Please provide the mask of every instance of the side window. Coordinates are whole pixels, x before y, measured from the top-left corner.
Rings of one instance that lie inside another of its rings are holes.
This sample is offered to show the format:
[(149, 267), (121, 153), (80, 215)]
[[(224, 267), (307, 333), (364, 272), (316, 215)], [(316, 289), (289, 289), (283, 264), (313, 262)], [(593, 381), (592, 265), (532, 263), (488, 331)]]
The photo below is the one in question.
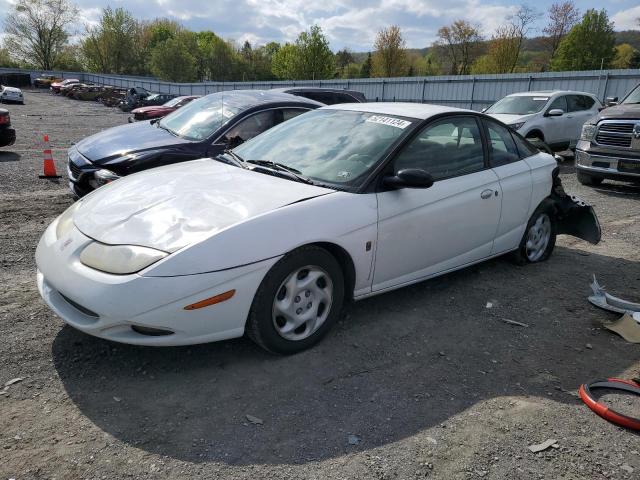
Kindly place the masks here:
[(281, 109), (273, 110), (274, 114), (274, 125), (277, 125), (281, 123), (291, 119), (299, 115), (308, 111), (307, 109), (301, 108), (283, 108)]
[(591, 109), (593, 106), (595, 102), (595, 101), (592, 97), (586, 96), (582, 96), (585, 107), (585, 109)]
[(581, 95), (567, 95), (568, 111), (573, 112), (587, 110), (588, 108), (585, 101), (585, 97)]
[(520, 160), (520, 156), (517, 149), (511, 133), (507, 128), (492, 122), (486, 122), (487, 127), (490, 153), (490, 164), (493, 168), (497, 167)]
[(539, 150), (537, 149), (516, 132), (511, 132), (512, 137), (516, 145), (520, 158), (525, 158), (536, 154)]
[(227, 131), (224, 140), (234, 147), (256, 136), (274, 126), (273, 110), (269, 110), (254, 114), (244, 119)]
[(471, 117), (456, 117), (440, 120), (427, 126), (415, 137), (408, 144), (395, 159), (394, 166), (395, 173), (403, 169), (413, 168), (425, 170), (437, 181), (443, 179), (467, 174), (482, 170), (484, 166), (484, 155), (479, 127), (475, 119)]
[(566, 97), (564, 96), (560, 96), (553, 101), (547, 110), (548, 111), (554, 109), (559, 109), (564, 110), (562, 111), (566, 113), (568, 111)]

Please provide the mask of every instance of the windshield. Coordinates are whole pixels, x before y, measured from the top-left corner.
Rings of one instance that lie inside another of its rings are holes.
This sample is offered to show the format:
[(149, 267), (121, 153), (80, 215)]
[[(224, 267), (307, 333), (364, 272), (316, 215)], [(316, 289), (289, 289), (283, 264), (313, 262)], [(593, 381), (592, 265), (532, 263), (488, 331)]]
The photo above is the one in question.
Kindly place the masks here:
[(209, 138), (217, 130), (228, 122), (235, 116), (255, 104), (255, 99), (251, 102), (242, 103), (227, 93), (219, 92), (195, 100), (165, 117), (159, 123), (160, 127), (164, 128), (185, 139), (199, 141)]
[(635, 104), (640, 103), (640, 85), (639, 85), (620, 103), (625, 104)]
[(488, 109), (487, 109), (485, 113), (492, 114), (508, 114), (521, 115), (532, 114), (540, 112), (548, 101), (550, 97), (544, 96), (519, 96), (507, 96), (497, 102)]
[(176, 105), (182, 101), (183, 101), (183, 97), (177, 97), (170, 100), (163, 104), (163, 106), (170, 107), (176, 106)]
[(277, 162), (311, 179), (332, 184), (353, 185), (361, 182), (363, 178), (382, 157), (392, 144), (413, 124), (414, 120), (385, 115), (353, 111), (324, 109), (320, 109), (300, 115), (275, 127), (237, 147), (234, 151), (245, 160)]

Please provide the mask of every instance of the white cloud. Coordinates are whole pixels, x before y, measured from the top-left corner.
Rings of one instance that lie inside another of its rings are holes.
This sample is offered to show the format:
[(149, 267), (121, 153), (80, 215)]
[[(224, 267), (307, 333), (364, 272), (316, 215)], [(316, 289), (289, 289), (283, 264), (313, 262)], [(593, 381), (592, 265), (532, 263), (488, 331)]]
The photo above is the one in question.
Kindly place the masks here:
[(638, 29), (639, 25), (640, 13), (640, 6), (636, 6), (619, 12), (615, 14), (612, 18), (613, 21), (617, 30), (627, 30)]

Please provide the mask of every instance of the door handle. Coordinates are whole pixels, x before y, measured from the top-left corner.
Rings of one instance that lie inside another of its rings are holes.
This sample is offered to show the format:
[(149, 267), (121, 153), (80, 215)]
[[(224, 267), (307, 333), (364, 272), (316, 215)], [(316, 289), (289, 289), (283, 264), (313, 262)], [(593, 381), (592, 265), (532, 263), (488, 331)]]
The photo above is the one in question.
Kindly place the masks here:
[(482, 199), (488, 199), (493, 196), (494, 192), (490, 189), (487, 189), (482, 191), (480, 196), (481, 196)]

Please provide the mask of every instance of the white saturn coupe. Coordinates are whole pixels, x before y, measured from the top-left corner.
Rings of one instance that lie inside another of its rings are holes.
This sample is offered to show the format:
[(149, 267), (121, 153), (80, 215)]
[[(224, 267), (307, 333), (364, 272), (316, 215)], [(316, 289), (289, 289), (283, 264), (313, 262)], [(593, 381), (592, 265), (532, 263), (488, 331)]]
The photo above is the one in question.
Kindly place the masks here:
[(339, 316), (343, 302), (379, 294), (510, 252), (521, 263), (541, 262), (551, 255), (557, 234), (571, 234), (597, 244), (601, 230), (592, 208), (563, 192), (554, 158), (535, 149), (522, 137), (491, 117), (476, 112), (431, 105), (389, 103), (333, 105), (300, 115), (213, 159), (203, 159), (170, 165), (135, 174), (106, 185), (71, 206), (46, 229), (36, 251), (38, 289), (46, 302), (66, 323), (88, 334), (114, 341), (151, 346), (181, 345), (215, 341), (247, 335), (268, 351), (285, 354), (307, 349), (325, 335)]

